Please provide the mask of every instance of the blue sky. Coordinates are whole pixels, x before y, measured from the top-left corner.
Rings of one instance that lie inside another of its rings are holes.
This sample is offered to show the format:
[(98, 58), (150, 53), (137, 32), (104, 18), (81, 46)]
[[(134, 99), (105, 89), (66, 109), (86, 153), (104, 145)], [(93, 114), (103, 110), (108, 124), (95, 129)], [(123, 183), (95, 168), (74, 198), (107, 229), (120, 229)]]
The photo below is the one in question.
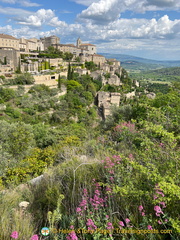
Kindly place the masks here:
[(38, 38), (46, 36), (56, 35), (61, 38), (61, 43), (75, 43), (79, 36), (83, 42), (88, 42), (96, 44), (99, 53), (116, 53), (133, 55), (158, 60), (180, 60), (180, 0), (53, 0), (49, 1), (35, 0), (0, 0), (0, 33), (10, 34), (18, 38), (22, 37), (29, 38)]

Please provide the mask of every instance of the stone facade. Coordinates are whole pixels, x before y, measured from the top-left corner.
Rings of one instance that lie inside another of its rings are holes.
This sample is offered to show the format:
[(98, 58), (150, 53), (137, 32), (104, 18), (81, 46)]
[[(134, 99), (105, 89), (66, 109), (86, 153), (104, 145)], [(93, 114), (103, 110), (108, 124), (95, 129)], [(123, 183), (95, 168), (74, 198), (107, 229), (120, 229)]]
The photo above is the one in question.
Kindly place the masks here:
[(19, 50), (19, 39), (15, 38), (12, 36), (5, 34), (0, 34), (0, 48), (3, 49), (10, 49)]
[(14, 49), (0, 49), (0, 58), (1, 62), (4, 62), (4, 58), (6, 58), (7, 64), (5, 65), (1, 65), (0, 63), (0, 70), (3, 72), (11, 71), (15, 71), (18, 65), (20, 56), (20, 52)]
[(40, 39), (44, 45), (44, 48), (45, 50), (50, 46), (54, 45), (55, 46), (59, 44), (60, 42), (60, 38), (54, 35), (53, 36), (41, 38)]
[(110, 116), (110, 109), (111, 105), (115, 104), (113, 105), (119, 106), (120, 100), (120, 93), (112, 92), (107, 92), (101, 91), (97, 93), (97, 97), (99, 110), (102, 117), (104, 120), (109, 114)]

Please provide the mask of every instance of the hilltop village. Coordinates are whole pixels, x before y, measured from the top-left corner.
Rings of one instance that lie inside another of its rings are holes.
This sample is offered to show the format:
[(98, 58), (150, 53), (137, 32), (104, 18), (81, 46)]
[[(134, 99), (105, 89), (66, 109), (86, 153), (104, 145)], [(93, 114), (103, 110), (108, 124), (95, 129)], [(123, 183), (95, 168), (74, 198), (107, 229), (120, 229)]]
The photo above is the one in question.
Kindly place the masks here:
[[(74, 73), (78, 73), (79, 75), (88, 74), (94, 79), (100, 81), (102, 85), (101, 90), (96, 94), (97, 105), (104, 119), (110, 112), (110, 106), (113, 104), (119, 106), (120, 102), (120, 98), (133, 98), (136, 94), (136, 88), (139, 88), (139, 84), (136, 80), (129, 84), (130, 88), (123, 92), (118, 90), (123, 89), (123, 82), (128, 82), (128, 73), (121, 67), (120, 62), (115, 59), (106, 59), (104, 56), (97, 54), (97, 50), (95, 45), (88, 43), (83, 43), (79, 37), (77, 40), (76, 45), (72, 44), (60, 44), (60, 37), (54, 36), (46, 37), (38, 39), (35, 38), (29, 39), (22, 38), (18, 39), (6, 34), (0, 34), (0, 75), (8, 79), (10, 84), (12, 79), (18, 74), (28, 73), (34, 76), (34, 84), (44, 84), (50, 87), (57, 87), (57, 80), (59, 76), (67, 78), (69, 64), (73, 67)], [(30, 89), (31, 85), (25, 85), (26, 92)], [(62, 95), (67, 93), (65, 86), (62, 90)], [(114, 89), (108, 90), (108, 86), (114, 87)], [(17, 86), (8, 86), (11, 88), (17, 88)], [(4, 84), (2, 80), (0, 84)]]
[[(180, 155), (180, 86), (178, 81), (171, 84), (166, 93), (158, 92), (152, 93), (155, 88), (148, 88), (139, 77), (139, 82), (129, 77), (128, 73), (116, 59), (107, 59), (103, 56), (99, 55), (95, 45), (82, 42), (79, 37), (76, 44), (61, 44), (59, 38), (54, 36), (37, 39), (17, 39), (8, 35), (0, 34), (0, 169), (0, 240), (10, 240), (14, 239), (25, 240), (78, 240), (121, 239), (126, 240), (179, 239), (180, 185), (180, 174), (178, 170)], [(47, 231), (49, 236), (42, 235)]]

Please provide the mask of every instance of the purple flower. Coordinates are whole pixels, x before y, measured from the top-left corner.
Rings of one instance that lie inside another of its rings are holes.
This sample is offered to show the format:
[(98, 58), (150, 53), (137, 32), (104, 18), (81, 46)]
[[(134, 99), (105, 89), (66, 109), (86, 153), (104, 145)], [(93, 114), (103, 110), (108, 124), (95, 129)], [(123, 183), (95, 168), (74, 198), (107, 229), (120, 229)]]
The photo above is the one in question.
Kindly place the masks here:
[(166, 208), (166, 206), (165, 202), (161, 202), (158, 204), (161, 204), (163, 208)]
[(77, 237), (75, 232), (73, 231), (71, 232), (70, 232), (66, 238), (68, 240), (78, 240), (78, 237)]
[(11, 237), (15, 239), (19, 238), (18, 237), (18, 233), (19, 232), (16, 231), (12, 232)]
[(124, 225), (125, 224), (121, 221), (120, 220), (119, 225), (123, 227)]
[(31, 240), (38, 240), (38, 238), (39, 240), (38, 235), (33, 235), (31, 238)]
[(138, 208), (140, 212), (144, 209), (142, 205), (140, 205), (139, 208)]
[(114, 228), (111, 222), (108, 222), (107, 225), (107, 229), (111, 230), (114, 229)]
[(76, 210), (77, 213), (81, 212), (81, 208), (78, 207)]
[(130, 219), (126, 218), (125, 221), (127, 224), (130, 222)]
[[(160, 206), (155, 206), (154, 209), (156, 212), (157, 217), (160, 213), (164, 214), (163, 213)], [(158, 215), (157, 216), (157, 214), (158, 214)]]
[(150, 230), (154, 230), (153, 229), (151, 225), (149, 225), (146, 227)]

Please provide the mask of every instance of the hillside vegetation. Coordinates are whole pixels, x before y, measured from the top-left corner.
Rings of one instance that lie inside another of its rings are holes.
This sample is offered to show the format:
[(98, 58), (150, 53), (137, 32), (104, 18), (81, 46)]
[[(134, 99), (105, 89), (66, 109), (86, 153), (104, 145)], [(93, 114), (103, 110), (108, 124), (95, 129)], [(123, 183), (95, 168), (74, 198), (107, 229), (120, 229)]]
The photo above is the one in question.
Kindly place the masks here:
[[(0, 240), (7, 240), (17, 239), (24, 240), (36, 240), (40, 239), (59, 240), (101, 240), (120, 239), (127, 240), (178, 239), (180, 228), (179, 216), (180, 210), (180, 173), (179, 169), (180, 149), (180, 85), (173, 84), (164, 95), (160, 90), (154, 99), (147, 98), (145, 94), (136, 95), (133, 99), (122, 98), (119, 107), (113, 105), (110, 114), (104, 122), (98, 114), (96, 94), (102, 87), (101, 81), (92, 79), (88, 74), (80, 76), (72, 72), (67, 79), (58, 78), (57, 89), (51, 89), (44, 85), (35, 85), (26, 93), (21, 85), (16, 91), (5, 87), (0, 87), (0, 144), (0, 206)], [(51, 230), (48, 236), (42, 237), (41, 230), (45, 226)], [(124, 79), (126, 88), (131, 88), (132, 80)], [(60, 96), (62, 86), (67, 87), (67, 92), (64, 96)], [(22, 209), (20, 203), (25, 202), (30, 204)]]

